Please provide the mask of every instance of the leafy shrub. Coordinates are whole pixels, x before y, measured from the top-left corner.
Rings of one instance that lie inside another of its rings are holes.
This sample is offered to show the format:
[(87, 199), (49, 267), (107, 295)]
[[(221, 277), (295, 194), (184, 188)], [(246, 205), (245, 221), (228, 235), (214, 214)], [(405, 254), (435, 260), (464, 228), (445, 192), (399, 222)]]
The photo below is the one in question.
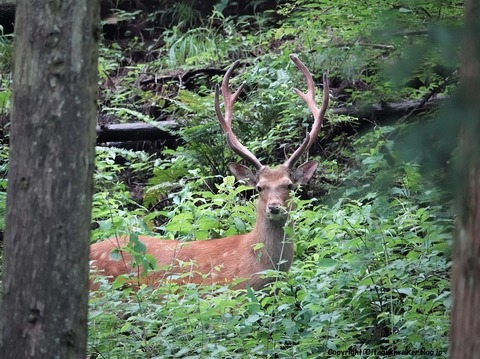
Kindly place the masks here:
[(96, 169), (94, 175), (95, 187), (95, 191), (93, 199), (92, 220), (96, 225), (96, 230), (93, 231), (92, 236), (94, 240), (102, 239), (127, 233), (144, 233), (149, 231), (149, 227), (146, 223), (143, 218), (148, 213), (148, 209), (144, 207), (133, 199), (132, 193), (127, 189), (126, 182), (133, 182), (132, 177), (136, 175), (142, 177), (146, 176), (151, 169), (152, 164), (144, 152), (137, 152), (119, 149), (102, 147), (97, 147)]

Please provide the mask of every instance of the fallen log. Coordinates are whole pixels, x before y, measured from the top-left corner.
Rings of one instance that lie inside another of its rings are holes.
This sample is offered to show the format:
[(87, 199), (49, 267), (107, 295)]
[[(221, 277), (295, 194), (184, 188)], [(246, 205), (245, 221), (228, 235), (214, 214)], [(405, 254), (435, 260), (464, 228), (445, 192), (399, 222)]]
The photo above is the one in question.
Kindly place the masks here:
[[(163, 121), (153, 122), (149, 124), (145, 123), (135, 123), (113, 124), (97, 126), (97, 144), (103, 144), (108, 143), (111, 146), (125, 147), (122, 142), (129, 142), (128, 148), (132, 146), (132, 142), (139, 141), (175, 141), (180, 140), (174, 132), (179, 129), (181, 125), (176, 120), (167, 120)], [(387, 117), (399, 117), (403, 120), (414, 114), (430, 110), (438, 106), (448, 98), (445, 97), (435, 97), (425, 101), (409, 101), (398, 103), (384, 103), (376, 104), (360, 107), (341, 107), (330, 110), (332, 114), (348, 116), (360, 119), (359, 120), (367, 118), (371, 121), (381, 122), (381, 119)]]
[(208, 76), (212, 77), (216, 75), (223, 75), (225, 71), (223, 67), (208, 66), (203, 68), (181, 69), (174, 69), (160, 75), (152, 76), (140, 80), (140, 84), (142, 88), (148, 88), (149, 85), (153, 84), (164, 83), (172, 80), (177, 81), (182, 85), (201, 75), (202, 76)]
[(410, 101), (394, 103), (381, 103), (362, 106), (358, 107), (354, 106), (349, 106), (336, 108), (330, 111), (336, 115), (342, 115), (359, 118), (357, 119), (365, 118), (374, 119), (386, 116), (395, 116), (410, 115), (419, 112), (424, 112), (437, 107), (448, 99), (446, 96), (431, 97), (428, 101), (423, 100), (417, 101)]
[(169, 140), (173, 140), (178, 138), (172, 132), (173, 129), (178, 129), (179, 126), (177, 122), (173, 120), (162, 121), (154, 122), (150, 124), (144, 123), (109, 124), (105, 125), (97, 126), (97, 143), (100, 144), (110, 142), (144, 141)]
[[(180, 139), (174, 132), (182, 127), (180, 123), (172, 119), (168, 120), (148, 123), (137, 123), (109, 124), (97, 126), (97, 144), (124, 148), (125, 147), (133, 148), (135, 142), (149, 141), (153, 142), (158, 141), (163, 141), (167, 143), (175, 143)], [(430, 110), (440, 105), (448, 99), (447, 97), (435, 97), (425, 101), (410, 101), (399, 103), (385, 103), (377, 104), (361, 107), (355, 107), (351, 106), (332, 109), (330, 113), (358, 118), (359, 120), (367, 118), (371, 121), (382, 122), (381, 119), (387, 117), (399, 117), (403, 121), (410, 116), (414, 114)], [(0, 126), (0, 138), (7, 139), (6, 135), (8, 132), (8, 118)]]

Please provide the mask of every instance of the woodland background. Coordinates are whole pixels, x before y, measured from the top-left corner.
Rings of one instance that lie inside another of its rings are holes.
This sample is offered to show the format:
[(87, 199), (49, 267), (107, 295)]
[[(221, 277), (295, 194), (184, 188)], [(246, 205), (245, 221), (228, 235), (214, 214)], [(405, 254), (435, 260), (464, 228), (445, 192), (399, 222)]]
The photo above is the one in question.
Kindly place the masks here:
[[(103, 31), (99, 62), (98, 132), (112, 124), (143, 123), (150, 129), (169, 124), (150, 139), (119, 138), (97, 144), (92, 223), (92, 242), (120, 234), (152, 234), (186, 240), (220, 237), (249, 230), (254, 220), (254, 195), (235, 185), (226, 165), (239, 160), (227, 147), (214, 115), (213, 90), (232, 61), (242, 59), (232, 87), (246, 81), (246, 89), (235, 109), (236, 134), (264, 163), (279, 164), (303, 137), (311, 117), (293, 91), (293, 87), (304, 88), (304, 80), (288, 60), (291, 53), (297, 53), (319, 83), (323, 72), (330, 74), (332, 102), (324, 128), (309, 157), (322, 161), (315, 179), (298, 194), (298, 208), (292, 215), (294, 222), (295, 260), (289, 274), (277, 274), (280, 279), (263, 291), (232, 291), (225, 287), (170, 286), (119, 290), (121, 283), (102, 283), (101, 294), (90, 297), (88, 352), (91, 358), (256, 358), (311, 358), (358, 354), (374, 358), (395, 353), (400, 357), (443, 357), (447, 356), (451, 303), (450, 282), (453, 221), (454, 160), (459, 122), (456, 106), (449, 101), (458, 86), (460, 30), (463, 20), (462, 1), (434, 0), (377, 1), (373, 0), (338, 1), (326, 0), (219, 2), (157, 0), (102, 2)], [(0, 230), (4, 224), (12, 72), (12, 36), (5, 31), (0, 38)]]

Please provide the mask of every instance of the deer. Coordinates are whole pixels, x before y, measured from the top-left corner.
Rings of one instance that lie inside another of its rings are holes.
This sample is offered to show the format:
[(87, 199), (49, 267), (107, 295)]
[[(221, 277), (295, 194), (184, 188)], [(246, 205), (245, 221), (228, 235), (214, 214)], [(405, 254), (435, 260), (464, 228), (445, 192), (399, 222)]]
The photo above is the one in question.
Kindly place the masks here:
[[(240, 142), (232, 129), (233, 107), (243, 89), (245, 82), (232, 94), (229, 84), (232, 74), (241, 61), (234, 62), (225, 74), (221, 83), (221, 89), (224, 105), (224, 115), (220, 105), (219, 84), (215, 88), (215, 100), (214, 105), (217, 118), (225, 135), (228, 146), (254, 169), (238, 163), (230, 163), (229, 168), (237, 180), (255, 188), (258, 194), (255, 223), (251, 232), (215, 239), (187, 241), (168, 240), (145, 236), (137, 237), (145, 246), (145, 252), (156, 259), (156, 269), (149, 271), (144, 275), (139, 275), (138, 269), (132, 266), (132, 256), (121, 249), (129, 243), (127, 237), (109, 239), (90, 245), (90, 259), (92, 267), (110, 280), (122, 274), (135, 277), (135, 285), (144, 284), (156, 287), (169, 280), (184, 284), (193, 283), (201, 285), (218, 284), (233, 284), (234, 289), (243, 289), (248, 286), (256, 290), (262, 289), (274, 279), (263, 274), (269, 270), (288, 272), (294, 257), (294, 246), (292, 241), (287, 235), (286, 226), (293, 226), (288, 222), (288, 214), (292, 208), (291, 193), (297, 186), (306, 184), (313, 176), (319, 164), (314, 159), (295, 167), (295, 163), (312, 146), (322, 127), (329, 100), (329, 87), (327, 74), (323, 74), (323, 96), (321, 108), (317, 106), (315, 99), (315, 86), (311, 73), (296, 55), (289, 55), (292, 61), (303, 74), (307, 83), (307, 93), (294, 88), (298, 96), (305, 102), (313, 116), (313, 124), (302, 143), (284, 163), (275, 167), (266, 166)], [(112, 251), (121, 251), (121, 260), (112, 258)], [(95, 289), (96, 285), (91, 282), (91, 288)]]

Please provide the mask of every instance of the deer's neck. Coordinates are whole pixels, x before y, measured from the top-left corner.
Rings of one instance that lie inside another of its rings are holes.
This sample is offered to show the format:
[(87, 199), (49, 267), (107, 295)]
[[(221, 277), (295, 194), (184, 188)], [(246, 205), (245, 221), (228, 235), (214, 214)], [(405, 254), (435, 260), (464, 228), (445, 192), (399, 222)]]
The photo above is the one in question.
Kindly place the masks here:
[(257, 215), (257, 221), (252, 232), (252, 245), (259, 243), (263, 244), (262, 248), (256, 250), (257, 257), (261, 263), (264, 269), (271, 269), (283, 271), (288, 271), (293, 260), (294, 250), (293, 244), (285, 231), (286, 221), (273, 221), (266, 218), (260, 218)]

